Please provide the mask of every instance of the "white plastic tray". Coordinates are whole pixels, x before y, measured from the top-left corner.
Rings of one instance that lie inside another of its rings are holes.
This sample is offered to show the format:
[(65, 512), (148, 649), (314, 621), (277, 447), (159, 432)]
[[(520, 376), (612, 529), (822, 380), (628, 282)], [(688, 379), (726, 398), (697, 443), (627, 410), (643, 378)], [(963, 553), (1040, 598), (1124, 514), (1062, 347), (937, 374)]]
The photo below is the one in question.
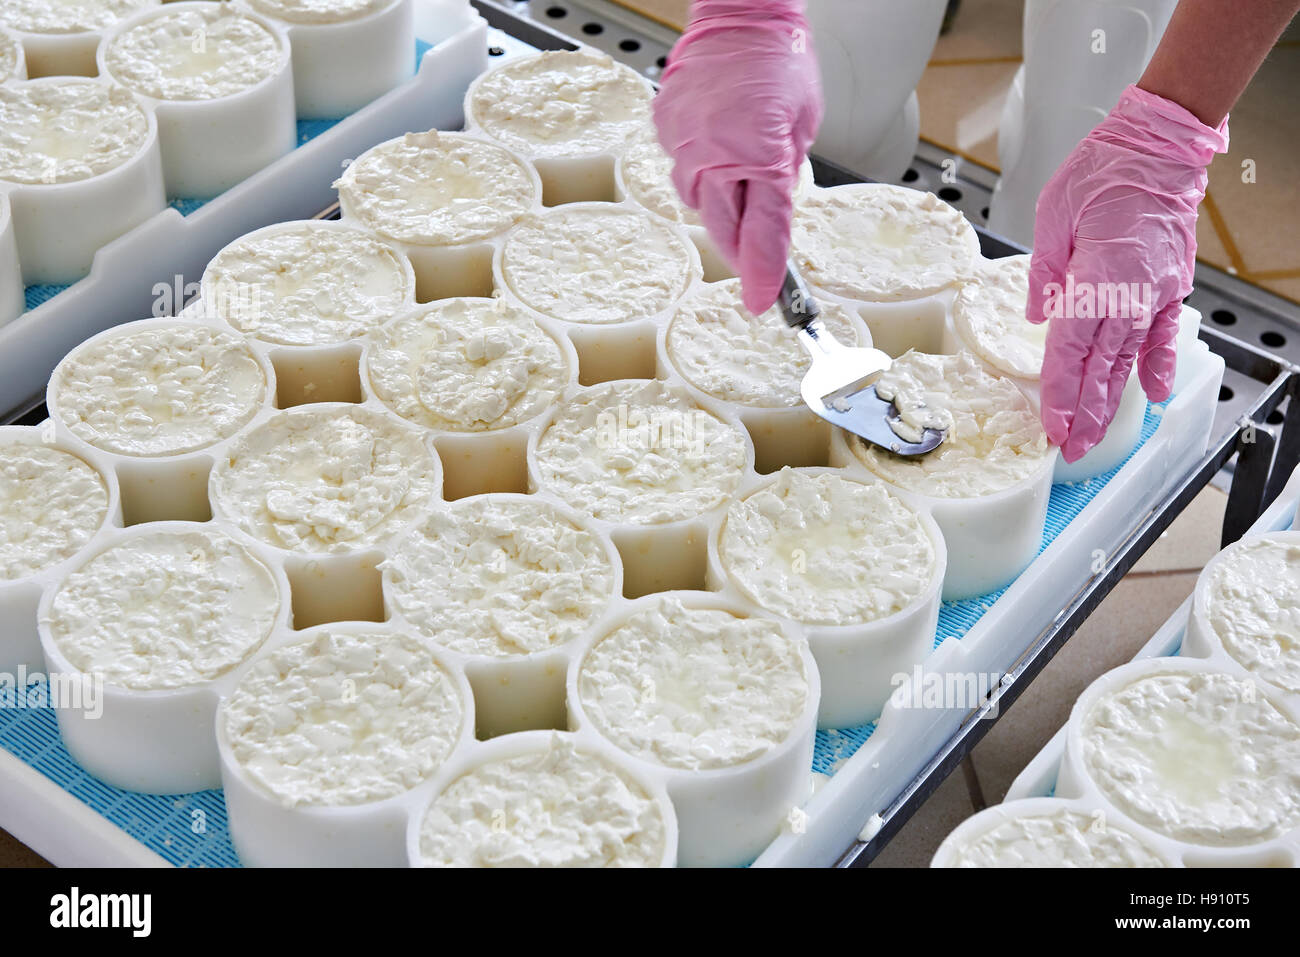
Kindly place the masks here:
[(416, 0), (416, 38), (431, 45), (413, 78), (186, 216), (169, 207), (99, 250), (89, 275), (0, 329), (0, 419), (40, 396), (56, 363), (75, 345), (113, 325), (146, 317), (175, 314), (197, 290), (198, 277), (212, 256), (228, 242), (258, 227), (285, 220), (309, 218), (336, 200), (331, 184), (347, 163), (373, 144), (411, 130), (460, 127), (464, 92), (470, 83), (487, 65), (487, 24), (465, 0)]
[[(1026, 798), (1051, 796), (1054, 792), (1065, 747), (1066, 728), (1062, 726), (1013, 781), (1003, 802)], [(1185, 636), (1194, 598), (1190, 595), (1173, 613), (1134, 657), (1133, 661), (1177, 655)], [(1300, 468), (1291, 477), (1277, 498), (1251, 528), (1247, 534), (1256, 534), (1290, 529), (1296, 526), (1297, 509), (1300, 505)]]
[[(1177, 395), (1161, 410), (1161, 421), (1153, 434), (960, 639), (947, 638), (924, 664), (924, 675), (953, 676), (1004, 674), (1028, 650), (1034, 639), (1060, 615), (1064, 602), (1090, 580), (1097, 553), (1111, 554), (1206, 450), (1224, 364), (1198, 340), (1181, 359), (1183, 381)], [(756, 862), (756, 866), (830, 866), (848, 849), (874, 817), (890, 806), (978, 703), (948, 708), (899, 708), (891, 700), (868, 739), (824, 783)]]

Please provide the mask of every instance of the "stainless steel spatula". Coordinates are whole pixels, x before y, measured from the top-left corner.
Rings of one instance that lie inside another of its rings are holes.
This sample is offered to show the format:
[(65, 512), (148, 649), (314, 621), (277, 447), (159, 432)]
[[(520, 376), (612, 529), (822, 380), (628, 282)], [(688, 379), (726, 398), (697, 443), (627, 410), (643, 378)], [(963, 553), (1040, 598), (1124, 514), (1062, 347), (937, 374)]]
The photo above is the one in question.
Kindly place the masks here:
[(801, 392), (804, 401), (817, 415), (873, 444), (898, 455), (911, 456), (927, 453), (942, 443), (946, 432), (930, 428), (925, 429), (919, 442), (907, 442), (891, 428), (890, 422), (900, 419), (895, 404), (876, 395), (874, 380), (892, 364), (892, 359), (880, 349), (845, 346), (834, 338), (821, 320), (819, 307), (791, 263), (788, 268), (779, 301), (786, 323), (798, 330), (798, 337), (812, 357), (812, 364), (802, 381)]

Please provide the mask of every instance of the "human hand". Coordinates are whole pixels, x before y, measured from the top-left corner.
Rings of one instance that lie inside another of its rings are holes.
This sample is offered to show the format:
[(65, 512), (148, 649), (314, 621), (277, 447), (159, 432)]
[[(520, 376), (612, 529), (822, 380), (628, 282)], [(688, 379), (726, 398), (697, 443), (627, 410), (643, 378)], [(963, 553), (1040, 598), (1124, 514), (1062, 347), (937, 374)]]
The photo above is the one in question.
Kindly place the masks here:
[(786, 272), (795, 186), (801, 165), (817, 133), (824, 112), (819, 72), (801, 0), (694, 0), (691, 22), (671, 53), (653, 109), (660, 143), (674, 160), (673, 181), (682, 200), (697, 211), (719, 251), (741, 276), (744, 306), (757, 316), (774, 304)]
[(1183, 300), (1191, 291), (1195, 263), (1197, 210), (1208, 184), (1207, 168), (1214, 154), (1227, 151), (1227, 120), (1214, 130), (1177, 104), (1131, 85), (1112, 112), (1079, 144), (1046, 185), (1037, 201), (1035, 238), (1029, 278), (1027, 317), (1033, 323), (1050, 319), (1041, 382), (1041, 418), (1050, 441), (1060, 446), (1066, 462), (1074, 462), (1100, 441), (1113, 418), (1135, 360), (1141, 386), (1152, 401), (1162, 401), (1170, 395), (1175, 369), (1178, 322)]

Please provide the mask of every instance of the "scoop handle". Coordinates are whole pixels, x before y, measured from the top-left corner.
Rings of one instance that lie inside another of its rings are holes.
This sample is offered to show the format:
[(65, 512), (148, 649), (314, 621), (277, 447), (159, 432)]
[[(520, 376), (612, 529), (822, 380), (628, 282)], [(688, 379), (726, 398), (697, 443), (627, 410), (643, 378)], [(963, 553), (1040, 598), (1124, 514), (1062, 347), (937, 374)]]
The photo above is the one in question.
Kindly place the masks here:
[(786, 274), (778, 299), (785, 320), (790, 327), (801, 328), (820, 316), (820, 309), (806, 284), (792, 263), (788, 261)]

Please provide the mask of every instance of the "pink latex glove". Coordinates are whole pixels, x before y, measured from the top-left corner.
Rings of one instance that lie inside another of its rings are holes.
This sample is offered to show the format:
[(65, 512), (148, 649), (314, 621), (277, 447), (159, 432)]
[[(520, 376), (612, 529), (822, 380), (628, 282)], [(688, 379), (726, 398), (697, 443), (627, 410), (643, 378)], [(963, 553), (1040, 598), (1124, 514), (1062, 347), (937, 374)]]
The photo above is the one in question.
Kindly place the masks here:
[(816, 136), (823, 112), (820, 76), (801, 0), (695, 0), (689, 25), (671, 53), (653, 109), (660, 143), (674, 160), (673, 181), (684, 203), (700, 212), (701, 219), (721, 253), (741, 277), (745, 307), (756, 316), (774, 304), (785, 274), (793, 207), (792, 197), (801, 164)]
[[(1227, 120), (1212, 130), (1179, 104), (1131, 85), (1112, 112), (1079, 144), (1046, 185), (1037, 201), (1035, 235), (1026, 316), (1033, 323), (1051, 318), (1042, 373), (1042, 421), (1050, 442), (1060, 445), (1066, 462), (1074, 462), (1100, 441), (1113, 418), (1135, 359), (1141, 384), (1151, 401), (1163, 401), (1171, 393), (1176, 361), (1176, 337), (1182, 301), (1192, 290), (1197, 210), (1208, 183), (1207, 168), (1214, 154), (1228, 150)], [(1149, 292), (1149, 310), (1122, 307), (1124, 301), (1110, 296), (1112, 282)], [(1091, 290), (1098, 306), (1090, 314), (1081, 296)]]

